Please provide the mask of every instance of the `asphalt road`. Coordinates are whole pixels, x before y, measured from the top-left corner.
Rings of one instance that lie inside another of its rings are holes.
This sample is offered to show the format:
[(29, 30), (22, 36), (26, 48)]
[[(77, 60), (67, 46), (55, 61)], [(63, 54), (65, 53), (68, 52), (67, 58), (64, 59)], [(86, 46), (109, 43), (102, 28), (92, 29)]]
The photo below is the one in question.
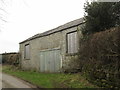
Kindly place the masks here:
[(35, 86), (31, 85), (31, 84), (24, 81), (20, 79), (10, 75), (3, 73), (2, 72), (2, 65), (0, 65), (0, 89), (3, 88), (17, 88), (15, 89), (20, 88), (29, 88), (29, 90), (33, 90), (33, 88), (37, 88)]

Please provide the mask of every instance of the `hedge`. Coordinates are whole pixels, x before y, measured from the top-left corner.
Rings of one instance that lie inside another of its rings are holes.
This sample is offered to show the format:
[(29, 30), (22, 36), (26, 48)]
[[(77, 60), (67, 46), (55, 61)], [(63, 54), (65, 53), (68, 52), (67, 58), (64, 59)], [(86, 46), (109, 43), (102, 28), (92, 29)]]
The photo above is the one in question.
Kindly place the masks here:
[(80, 67), (82, 72), (86, 76), (88, 80), (98, 85), (98, 86), (110, 88), (120, 88), (120, 27), (114, 27), (116, 28), (112, 28), (109, 30), (104, 31), (95, 33), (95, 34), (90, 35), (85, 37), (81, 40), (80, 41), (79, 63), (82, 66)]

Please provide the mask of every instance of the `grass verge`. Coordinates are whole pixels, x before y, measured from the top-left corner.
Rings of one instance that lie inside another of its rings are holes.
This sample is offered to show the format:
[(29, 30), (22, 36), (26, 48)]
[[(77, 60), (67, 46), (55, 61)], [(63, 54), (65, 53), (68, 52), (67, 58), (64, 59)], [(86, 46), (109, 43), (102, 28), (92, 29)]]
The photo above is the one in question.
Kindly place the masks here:
[(15, 67), (8, 65), (6, 65), (2, 67), (2, 71), (5, 73), (16, 76), (17, 77), (29, 82), (39, 87), (46, 88), (98, 88), (94, 85), (93, 85), (90, 83), (83, 77), (79, 74), (72, 74), (56, 73), (43, 73), (31, 71), (23, 71), (19, 69), (18, 69)]

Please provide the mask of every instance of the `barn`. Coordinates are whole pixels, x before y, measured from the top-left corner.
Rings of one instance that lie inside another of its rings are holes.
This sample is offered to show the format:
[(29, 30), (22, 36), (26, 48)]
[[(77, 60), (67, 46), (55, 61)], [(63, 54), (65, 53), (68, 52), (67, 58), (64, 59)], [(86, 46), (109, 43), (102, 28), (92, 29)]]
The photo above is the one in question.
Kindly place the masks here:
[(61, 72), (65, 70), (65, 69), (72, 68), (73, 65), (69, 63), (72, 61), (78, 58), (79, 43), (79, 39), (82, 37), (81, 28), (82, 27), (84, 23), (84, 19), (82, 18), (79, 19), (75, 20), (67, 23), (51, 30), (38, 34), (35, 35), (19, 43), (20, 47), (20, 51), (19, 49), (20, 55), (20, 64), (22, 69), (27, 70), (36, 70), (42, 72)]

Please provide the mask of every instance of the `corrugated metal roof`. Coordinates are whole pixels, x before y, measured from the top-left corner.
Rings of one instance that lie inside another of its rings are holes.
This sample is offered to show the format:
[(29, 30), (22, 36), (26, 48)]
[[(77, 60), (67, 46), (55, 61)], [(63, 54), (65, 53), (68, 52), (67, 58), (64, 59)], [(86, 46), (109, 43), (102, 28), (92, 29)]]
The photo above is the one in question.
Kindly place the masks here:
[(33, 39), (45, 36), (58, 32), (62, 31), (68, 28), (76, 26), (81, 24), (84, 23), (84, 18), (79, 18), (81, 19), (77, 19), (73, 21), (67, 23), (58, 27), (48, 31), (38, 34), (35, 35), (21, 42), (20, 43), (20, 44)]

